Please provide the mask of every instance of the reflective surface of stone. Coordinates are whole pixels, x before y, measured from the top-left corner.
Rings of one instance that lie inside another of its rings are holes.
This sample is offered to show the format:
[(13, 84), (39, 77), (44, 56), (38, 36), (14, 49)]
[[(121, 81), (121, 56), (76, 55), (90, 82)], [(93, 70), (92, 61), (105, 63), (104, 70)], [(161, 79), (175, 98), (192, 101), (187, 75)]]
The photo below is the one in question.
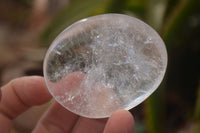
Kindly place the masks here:
[(75, 23), (63, 31), (54, 41), (47, 52), (44, 63), (44, 75), (49, 90), (56, 100), (67, 109), (79, 115), (91, 118), (101, 118), (110, 116), (115, 111), (119, 109), (124, 109), (129, 110), (143, 101), (158, 87), (163, 78), (167, 64), (167, 54), (165, 46), (161, 38), (153, 29), (143, 22), (135, 18), (129, 16), (117, 14), (105, 14), (84, 19)]

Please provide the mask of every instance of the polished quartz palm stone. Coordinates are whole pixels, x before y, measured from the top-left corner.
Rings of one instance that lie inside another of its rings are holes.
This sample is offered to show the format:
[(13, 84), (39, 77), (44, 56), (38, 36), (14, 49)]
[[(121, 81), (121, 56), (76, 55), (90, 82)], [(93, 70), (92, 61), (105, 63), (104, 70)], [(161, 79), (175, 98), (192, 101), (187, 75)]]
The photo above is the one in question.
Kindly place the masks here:
[(64, 30), (52, 43), (46, 55), (44, 63), (44, 75), (49, 91), (60, 104), (67, 109), (81, 116), (92, 118), (101, 118), (108, 117), (115, 111), (121, 109), (129, 110), (143, 101), (152, 93), (155, 91), (163, 79), (167, 64), (167, 54), (165, 46), (159, 35), (149, 26), (143, 22), (135, 18), (126, 15), (114, 14), (106, 14), (87, 18), (79, 21)]

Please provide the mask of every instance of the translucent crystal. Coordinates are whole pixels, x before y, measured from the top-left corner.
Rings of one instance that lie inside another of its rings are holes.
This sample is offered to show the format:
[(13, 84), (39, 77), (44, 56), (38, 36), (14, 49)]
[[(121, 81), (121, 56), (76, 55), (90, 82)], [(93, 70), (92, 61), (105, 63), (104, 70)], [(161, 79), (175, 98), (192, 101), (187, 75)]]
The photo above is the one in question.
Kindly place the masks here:
[(47, 86), (50, 92), (59, 103), (67, 109), (81, 116), (92, 118), (101, 118), (110, 116), (115, 111), (119, 109), (124, 109), (129, 110), (143, 101), (157, 88), (163, 79), (167, 64), (167, 54), (165, 46), (161, 38), (153, 29), (143, 22), (135, 18), (129, 16), (117, 14), (104, 14), (80, 20), (64, 30), (52, 43), (46, 55), (44, 63), (44, 74)]

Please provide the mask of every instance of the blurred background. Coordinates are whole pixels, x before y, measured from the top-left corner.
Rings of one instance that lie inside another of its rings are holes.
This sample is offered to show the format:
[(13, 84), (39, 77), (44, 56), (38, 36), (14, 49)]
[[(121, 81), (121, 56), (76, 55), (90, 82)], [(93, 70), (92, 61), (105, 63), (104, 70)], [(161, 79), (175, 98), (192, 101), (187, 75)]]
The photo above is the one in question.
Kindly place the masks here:
[[(166, 45), (168, 53), (168, 68), (164, 79), (158, 90), (146, 100), (131, 111), (135, 118), (135, 133), (200, 133), (200, 0), (0, 0), (0, 84), (1, 86), (10, 81), (11, 79), (27, 75), (43, 75), (42, 64), (46, 51), (54, 38), (63, 30), (74, 22), (83, 18), (95, 15), (107, 13), (121, 13), (136, 17), (151, 25), (160, 35), (163, 39)], [(37, 106), (30, 109), (21, 116), (17, 118), (14, 122), (12, 133), (29, 133), (35, 125), (38, 119), (48, 106), (48, 104), (40, 106)]]

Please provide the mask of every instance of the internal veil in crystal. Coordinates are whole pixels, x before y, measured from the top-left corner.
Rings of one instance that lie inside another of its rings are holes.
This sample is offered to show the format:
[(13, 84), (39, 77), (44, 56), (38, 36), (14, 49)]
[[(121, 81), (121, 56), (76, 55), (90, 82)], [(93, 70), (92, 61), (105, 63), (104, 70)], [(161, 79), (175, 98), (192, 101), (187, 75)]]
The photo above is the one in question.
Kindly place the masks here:
[(63, 31), (52, 43), (46, 55), (44, 63), (44, 75), (49, 90), (56, 100), (67, 109), (81, 116), (92, 118), (101, 118), (108, 117), (115, 111), (119, 109), (124, 109), (129, 110), (143, 101), (157, 88), (163, 79), (167, 64), (167, 54), (165, 46), (161, 38), (153, 29), (143, 22), (135, 18), (129, 16), (117, 14), (106, 14), (92, 17), (81, 20), (75, 23)]

